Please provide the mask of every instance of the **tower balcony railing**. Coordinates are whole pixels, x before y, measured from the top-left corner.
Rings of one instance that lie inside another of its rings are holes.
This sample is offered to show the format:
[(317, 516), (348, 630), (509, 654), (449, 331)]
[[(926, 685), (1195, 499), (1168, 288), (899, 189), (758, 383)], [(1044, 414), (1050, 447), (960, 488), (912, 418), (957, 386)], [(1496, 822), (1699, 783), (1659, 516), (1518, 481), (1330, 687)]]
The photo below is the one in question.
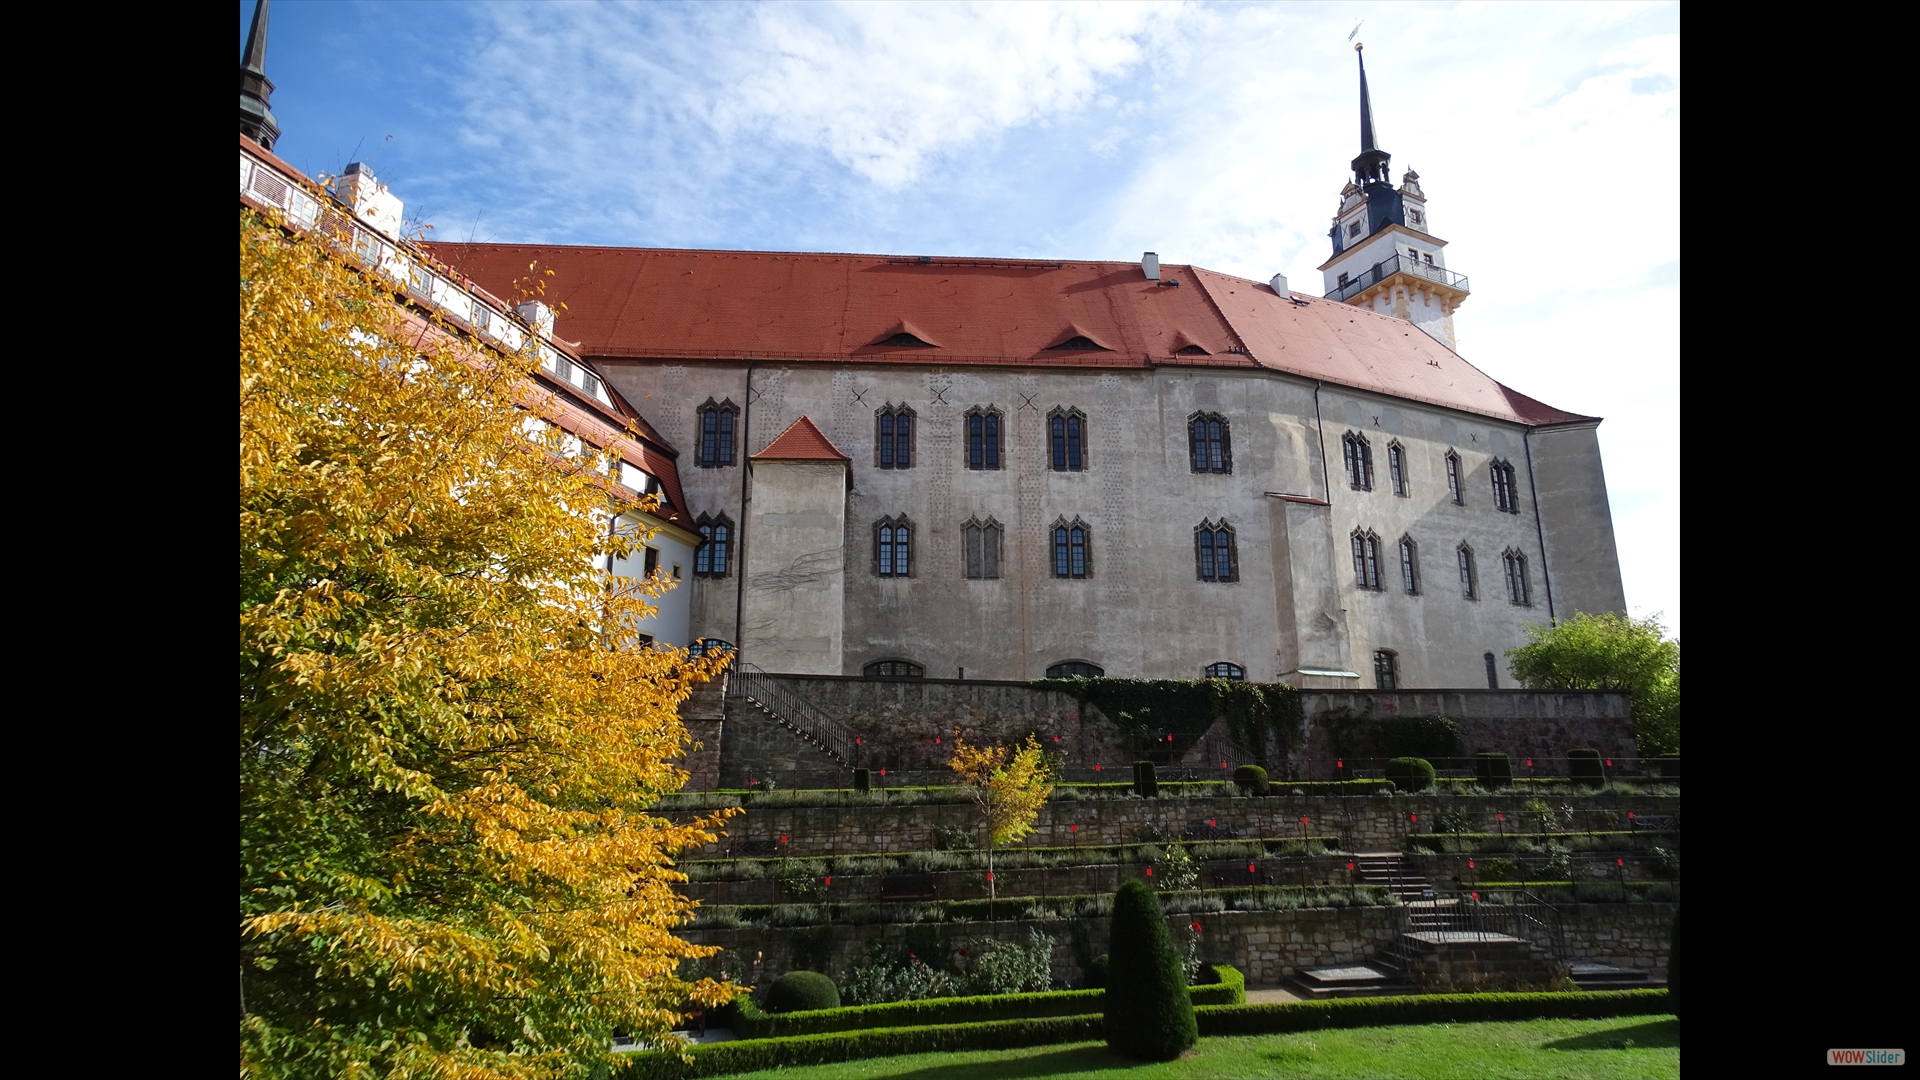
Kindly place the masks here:
[(1402, 254), (1396, 254), (1354, 277), (1325, 295), (1326, 299), (1342, 302), (1401, 273), (1420, 278), (1465, 293), (1469, 291), (1468, 277)]

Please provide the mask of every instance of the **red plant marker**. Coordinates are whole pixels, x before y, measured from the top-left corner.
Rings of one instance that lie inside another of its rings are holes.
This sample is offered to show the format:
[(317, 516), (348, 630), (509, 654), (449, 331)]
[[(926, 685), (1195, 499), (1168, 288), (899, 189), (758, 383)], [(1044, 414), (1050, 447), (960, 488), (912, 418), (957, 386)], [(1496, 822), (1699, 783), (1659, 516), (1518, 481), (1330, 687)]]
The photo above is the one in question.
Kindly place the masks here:
[(885, 776), (887, 771), (884, 767), (879, 770), (879, 774), (883, 777)]
[(1616, 858), (1616, 865), (1623, 867), (1624, 863), (1624, 858)]
[(1077, 832), (1077, 824), (1070, 825), (1070, 832)]
[(782, 834), (781, 841), (783, 844), (788, 843), (788, 834)]
[(1096, 772), (1101, 771), (1102, 765), (1096, 762), (1095, 767)]
[(857, 745), (861, 744), (863, 740), (861, 736), (856, 736), (856, 743)]
[(1526, 767), (1531, 768), (1533, 767), (1533, 762), (1530, 758), (1525, 760)]
[(1612, 767), (1612, 762), (1611, 758), (1607, 758), (1605, 763), (1607, 767)]
[(1337, 759), (1336, 764), (1337, 768), (1344, 768), (1344, 763), (1343, 759)]
[(1249, 862), (1248, 867), (1248, 871), (1250, 875), (1256, 872), (1255, 864)]
[(1408, 816), (1410, 817), (1410, 822), (1414, 822), (1417, 823), (1417, 813), (1412, 813)]
[(1635, 812), (1629, 811), (1627, 816), (1631, 822), (1635, 817)]
[(987, 880), (992, 881), (994, 878), (994, 873), (991, 871), (989, 871), (986, 876), (987, 876)]
[(1497, 820), (1504, 821), (1504, 816), (1503, 812), (1497, 812), (1496, 815)]
[(1478, 895), (1477, 891), (1471, 893), (1472, 900), (1478, 901)]
[(1151, 866), (1145, 868), (1145, 876), (1153, 876), (1153, 870)]
[(1308, 823), (1308, 816), (1301, 816), (1300, 821), (1304, 828)]
[(826, 876), (824, 880), (825, 885), (830, 887), (832, 879), (831, 876)]
[(1215, 819), (1209, 819), (1208, 823), (1210, 827), (1215, 827)]
[(1475, 862), (1472, 858), (1469, 861), (1469, 868), (1470, 870), (1475, 868)]
[(1225, 761), (1220, 762), (1220, 766), (1223, 770), (1227, 768), (1229, 764)]

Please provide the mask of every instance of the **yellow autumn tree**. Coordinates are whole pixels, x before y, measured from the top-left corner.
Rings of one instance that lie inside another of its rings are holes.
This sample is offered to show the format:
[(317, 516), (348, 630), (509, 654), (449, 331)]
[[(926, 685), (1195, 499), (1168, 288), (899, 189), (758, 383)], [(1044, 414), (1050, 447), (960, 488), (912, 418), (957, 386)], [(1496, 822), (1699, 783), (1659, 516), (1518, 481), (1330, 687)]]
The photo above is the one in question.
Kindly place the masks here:
[(1031, 834), (1039, 811), (1053, 791), (1051, 771), (1036, 737), (1030, 734), (1023, 743), (1015, 747), (967, 744), (955, 729), (955, 749), (949, 764), (973, 800), (976, 816), (986, 836), (990, 899), (998, 899), (993, 877), (994, 854), (998, 847), (1016, 842)]
[(402, 312), (392, 292), (326, 243), (242, 210), (240, 234), (240, 940), (241, 1076), (525, 1078), (605, 1074), (617, 1031), (664, 1045), (686, 1001), (718, 1004), (734, 996), (731, 985), (679, 979), (679, 962), (717, 952), (673, 936), (694, 906), (673, 892), (675, 854), (712, 841), (724, 813), (675, 825), (649, 809), (686, 780), (673, 761), (689, 740), (675, 706), (715, 663), (641, 646), (633, 629), (661, 588), (608, 577), (606, 555), (630, 553), (638, 537), (609, 535), (606, 515), (629, 505), (600, 476), (607, 461), (565, 457), (555, 434), (526, 423), (533, 358), (494, 354)]

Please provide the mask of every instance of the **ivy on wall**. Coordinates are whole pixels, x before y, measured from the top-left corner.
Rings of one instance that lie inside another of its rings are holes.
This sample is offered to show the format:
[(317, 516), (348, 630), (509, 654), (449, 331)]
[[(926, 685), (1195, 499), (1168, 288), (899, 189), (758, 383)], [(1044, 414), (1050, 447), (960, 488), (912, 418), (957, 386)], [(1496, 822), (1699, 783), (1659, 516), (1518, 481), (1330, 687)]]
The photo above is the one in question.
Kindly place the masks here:
[(1216, 679), (1194, 680), (1157, 680), (1096, 677), (1040, 679), (1029, 684), (1033, 689), (1069, 694), (1084, 708), (1089, 703), (1115, 722), (1136, 752), (1153, 743), (1160, 734), (1199, 735), (1223, 718), (1230, 739), (1258, 754), (1260, 764), (1266, 764), (1267, 732), (1273, 732), (1283, 755), (1300, 742), (1304, 714), (1299, 692), (1290, 685)]

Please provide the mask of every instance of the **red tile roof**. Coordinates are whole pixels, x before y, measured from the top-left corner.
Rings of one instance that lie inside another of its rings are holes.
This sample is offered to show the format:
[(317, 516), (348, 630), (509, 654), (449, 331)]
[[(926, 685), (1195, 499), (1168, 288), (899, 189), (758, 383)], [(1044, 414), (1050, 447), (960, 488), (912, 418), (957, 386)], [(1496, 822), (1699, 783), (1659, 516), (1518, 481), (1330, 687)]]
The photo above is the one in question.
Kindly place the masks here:
[(851, 461), (817, 427), (807, 416), (802, 415), (762, 450), (750, 456), (750, 460), (763, 461), (820, 460)]
[[(1136, 263), (896, 257), (870, 255), (444, 243), (428, 245), (453, 268), (500, 292), (529, 273), (529, 263), (549, 271), (547, 299), (564, 304), (556, 330), (582, 342), (582, 354), (601, 360), (652, 358), (1117, 368), (1175, 366), (1271, 369), (1325, 382), (1531, 425), (1579, 418), (1508, 390), (1409, 322), (1313, 297), (1280, 298), (1268, 285), (1191, 266), (1162, 264), (1163, 283), (1148, 281)], [(904, 331), (937, 347), (876, 345)], [(1061, 350), (1054, 347), (1080, 335), (1102, 348)], [(1205, 355), (1178, 353), (1196, 344)]]

